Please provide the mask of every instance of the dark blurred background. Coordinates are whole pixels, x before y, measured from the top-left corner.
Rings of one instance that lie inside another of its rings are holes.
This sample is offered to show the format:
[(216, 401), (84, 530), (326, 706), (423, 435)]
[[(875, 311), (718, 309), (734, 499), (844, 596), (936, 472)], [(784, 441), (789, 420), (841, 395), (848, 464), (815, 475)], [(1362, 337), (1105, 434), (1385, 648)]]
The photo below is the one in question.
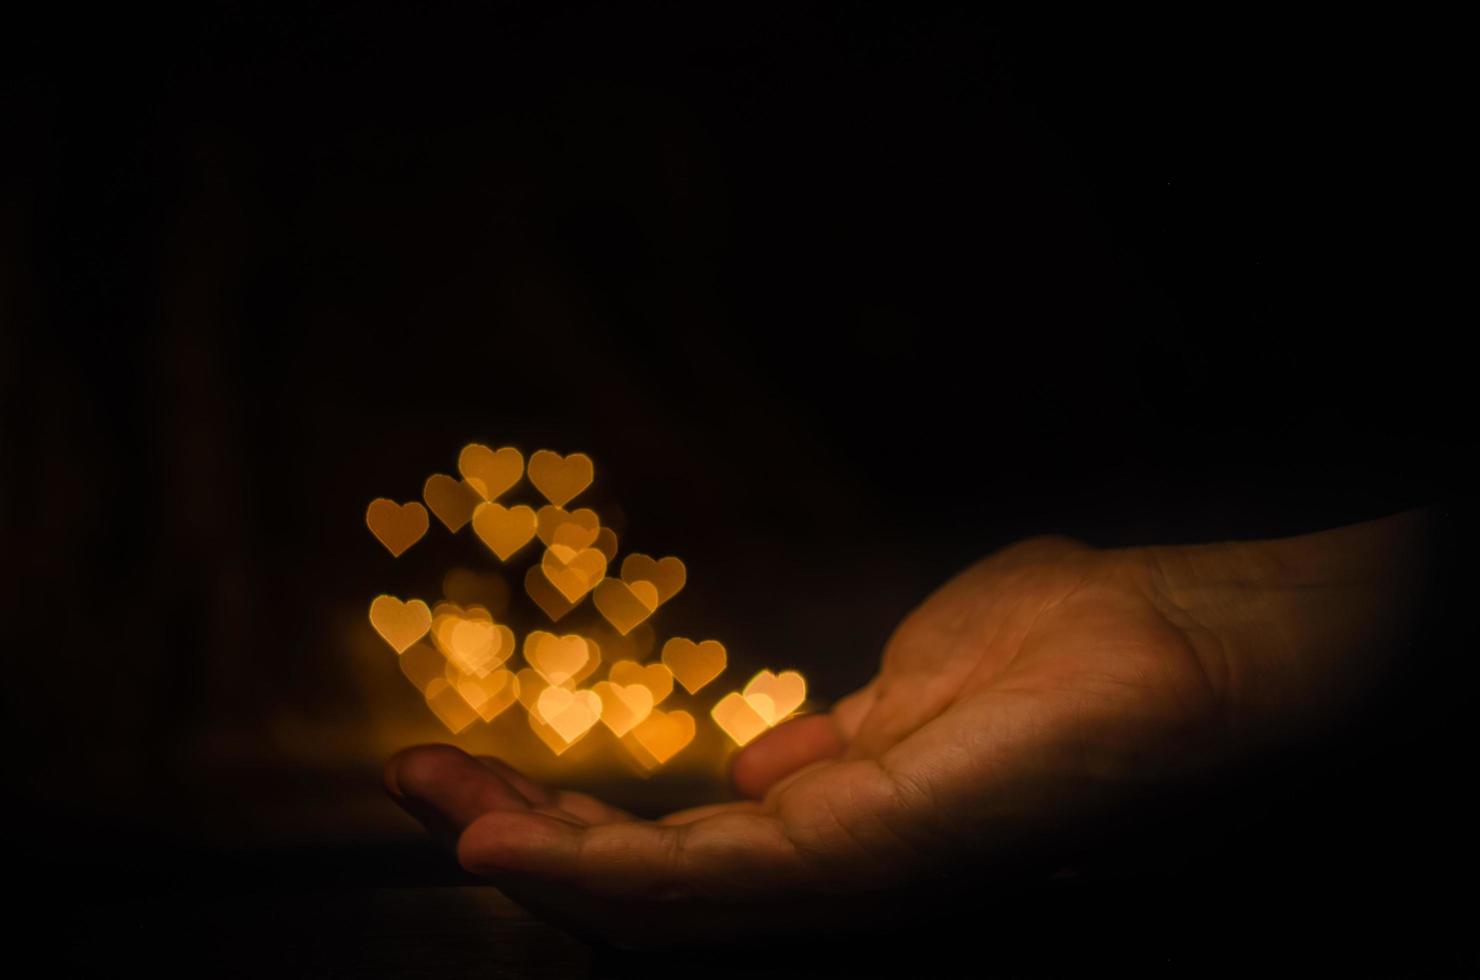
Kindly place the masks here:
[[(6, 797), (44, 918), (87, 910), (98, 936), (218, 935), (309, 973), (364, 957), (387, 969), (436, 959), (446, 976), (473, 962), (529, 973), (517, 942), (488, 953), (477, 913), (411, 958), (380, 925), (456, 899), (459, 872), (378, 794), (377, 760), (428, 722), (384, 648), (365, 651), (364, 605), (379, 590), (427, 594), (444, 553), (392, 561), (364, 528), (370, 498), (414, 499), (467, 441), (591, 453), (599, 476), (591, 500), (622, 527), (624, 549), (684, 556), (691, 581), (664, 629), (722, 635), (742, 666), (801, 666), (824, 702), (867, 680), (893, 624), (947, 575), (1023, 535), (1059, 531), (1109, 545), (1297, 534), (1464, 496), (1474, 446), (1469, 368), (1452, 337), (1473, 317), (1452, 304), (1472, 191), (1460, 153), (1459, 64), (1442, 28), (1280, 18), (1024, 20), (974, 5), (292, 4), (209, 3), (96, 16), (48, 8), (0, 30), (5, 135), (0, 175), (0, 523), (5, 610)], [(1471, 669), (1456, 654), (1413, 683), (1400, 724), (1317, 749), (1320, 760), (1257, 781), (1220, 843), (1138, 877), (1128, 858), (1094, 890), (1041, 899), (1031, 917), (1098, 940), (1017, 944), (1018, 971), (1045, 961), (1186, 969), (1307, 959), (1445, 970), (1476, 965), (1462, 926), (1474, 903), (1448, 898), (1444, 882), (1475, 880), (1463, 791)], [(723, 795), (718, 769), (630, 794), (635, 805)], [(584, 948), (539, 932), (541, 970), (585, 970)]]

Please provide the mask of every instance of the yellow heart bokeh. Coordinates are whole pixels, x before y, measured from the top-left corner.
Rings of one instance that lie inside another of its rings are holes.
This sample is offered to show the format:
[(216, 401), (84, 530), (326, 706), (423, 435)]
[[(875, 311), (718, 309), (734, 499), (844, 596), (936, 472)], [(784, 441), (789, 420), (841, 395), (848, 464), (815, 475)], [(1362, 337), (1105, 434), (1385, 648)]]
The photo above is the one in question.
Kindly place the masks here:
[(769, 727), (768, 720), (758, 712), (753, 704), (738, 692), (729, 692), (711, 709), (711, 716), (715, 722), (737, 746), (744, 746)]
[(618, 633), (624, 636), (650, 616), (659, 605), (659, 594), (656, 586), (651, 582), (639, 581), (630, 585), (619, 579), (606, 578), (597, 585), (593, 597), (596, 608)]
[(436, 678), (429, 683), (424, 693), (426, 703), (437, 717), (452, 734), (457, 734), (466, 728), (478, 717), (477, 712), (471, 708), (454, 686), (443, 678)]
[(553, 622), (557, 622), (574, 609), (578, 603), (568, 601), (546, 576), (540, 564), (534, 564), (527, 569), (525, 577), (525, 589), (530, 598), (546, 615)]
[(576, 603), (605, 577), (607, 562), (605, 556), (599, 551), (593, 548), (578, 550), (562, 544), (555, 544), (547, 548), (540, 564), (546, 578), (568, 602)]
[(599, 696), (602, 702), (601, 721), (619, 738), (625, 735), (646, 718), (653, 708), (653, 695), (650, 689), (643, 684), (619, 685), (605, 680), (592, 685), (591, 690)]
[(546, 546), (561, 543), (578, 550), (591, 546), (598, 536), (601, 526), (599, 518), (595, 511), (585, 507), (569, 513), (556, 505), (544, 505), (537, 512), (538, 535)]
[(626, 687), (633, 684), (641, 684), (652, 693), (654, 706), (660, 704), (671, 694), (673, 687), (673, 676), (671, 670), (661, 663), (650, 664), (645, 666), (631, 661), (618, 661), (613, 663), (608, 673), (609, 682)]
[(524, 472), (524, 462), (522, 454), (514, 447), (505, 447), (495, 451), (481, 444), (469, 444), (459, 453), (458, 468), (460, 473), (470, 486), (486, 501), (493, 501), (517, 484)]
[(526, 667), (519, 670), (515, 675), (517, 686), (516, 697), (528, 712), (532, 712), (536, 710), (539, 695), (548, 687), (553, 686), (533, 668)]
[(506, 561), (533, 539), (536, 533), (537, 525), (535, 512), (529, 507), (522, 504), (508, 509), (497, 503), (483, 502), (475, 508), (472, 523), (475, 533), (500, 560)]
[(665, 603), (680, 591), (686, 582), (686, 569), (681, 559), (670, 556), (657, 561), (645, 554), (634, 553), (628, 555), (622, 563), (620, 576), (623, 581), (630, 583), (641, 581), (651, 582), (657, 589), (660, 603)]
[(369, 616), (372, 625), (380, 636), (399, 654), (403, 653), (425, 635), (431, 627), (432, 615), (425, 602), (419, 599), (404, 602), (391, 595), (379, 595), (371, 604)]
[(615, 560), (619, 547), (619, 543), (616, 533), (610, 528), (604, 526), (599, 529), (595, 539), (591, 546), (602, 552), (606, 557), (609, 563)]
[[(801, 674), (795, 671), (785, 671), (779, 674), (774, 674), (768, 670), (762, 670), (753, 677), (743, 690), (743, 694), (756, 710), (766, 718), (768, 726), (773, 726), (783, 720), (802, 704), (806, 696), (806, 684)], [(762, 702), (755, 700), (756, 696), (764, 697), (768, 701)]]
[(528, 473), (531, 483), (555, 506), (562, 507), (590, 485), (594, 477), (594, 468), (590, 457), (582, 453), (573, 453), (563, 458), (550, 450), (541, 450), (534, 453), (529, 460)]
[(682, 709), (666, 713), (653, 709), (646, 718), (632, 730), (633, 737), (660, 765), (667, 762), (691, 742), (695, 734), (695, 724), (692, 715)]
[(412, 501), (405, 504), (399, 504), (387, 498), (377, 498), (368, 505), (365, 522), (374, 535), (393, 556), (398, 557), (424, 536), (429, 525), (426, 509), (419, 503)]
[(724, 646), (716, 640), (707, 640), (700, 643), (681, 637), (673, 637), (664, 644), (661, 655), (662, 662), (669, 667), (675, 678), (689, 694), (694, 694), (716, 678), (724, 671), (727, 663), (727, 655)]
[(514, 652), (516, 640), (512, 630), (507, 625), (488, 623), (472, 619), (458, 621), (448, 631), (447, 658), (461, 673), (481, 678), (498, 669)]
[(449, 681), (468, 705), (486, 722), (490, 722), (516, 701), (518, 693), (518, 681), (513, 673), (500, 669), (492, 672), (485, 677), (476, 677), (464, 675), (449, 677)]
[(603, 707), (601, 697), (589, 690), (572, 691), (562, 687), (552, 686), (541, 691), (536, 703), (536, 712), (543, 723), (555, 730), (566, 743), (572, 744), (587, 733), (601, 717)]
[(482, 501), (477, 491), (467, 483), (441, 473), (433, 475), (426, 480), (423, 489), (423, 498), (431, 512), (453, 533), (457, 532), (471, 520), (475, 507)]
[(526, 638), (524, 644), (524, 660), (552, 685), (558, 686), (579, 674), (591, 658), (591, 648), (585, 637), (577, 634), (559, 636), (543, 631), (532, 631)]
[(423, 695), (431, 681), (445, 676), (447, 662), (442, 654), (431, 646), (422, 642), (417, 642), (400, 655), (398, 659), (401, 671)]

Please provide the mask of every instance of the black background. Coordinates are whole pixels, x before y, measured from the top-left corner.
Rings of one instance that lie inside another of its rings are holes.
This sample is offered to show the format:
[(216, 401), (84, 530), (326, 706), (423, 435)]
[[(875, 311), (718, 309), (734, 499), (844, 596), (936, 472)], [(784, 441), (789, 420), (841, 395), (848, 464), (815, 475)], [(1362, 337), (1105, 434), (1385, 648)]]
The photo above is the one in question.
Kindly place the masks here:
[[(357, 724), (336, 693), (341, 663), (323, 625), (329, 610), (361, 603), (386, 573), (361, 519), (370, 496), (409, 498), (469, 440), (590, 452), (636, 550), (680, 551), (694, 570), (693, 615), (723, 622), (737, 643), (805, 667), (824, 700), (865, 681), (894, 622), (936, 584), (973, 558), (1027, 534), (1061, 531), (1103, 546), (1297, 534), (1461, 496), (1472, 452), (1464, 310), (1451, 296), (1469, 224), (1455, 58), (1443, 25), (1103, 17), (1030, 23), (983, 8), (831, 5), (212, 5), (108, 15), (49, 10), (4, 31), (4, 182), (0, 186), (0, 413), (12, 812), (23, 820), (36, 888), (124, 876), (139, 888), (280, 891), (458, 879), (433, 852), (366, 839), (299, 849), (201, 844), (169, 814), (203, 780), (185, 748), (222, 730), (252, 746), (264, 718), (286, 711)], [(1249, 782), (1227, 836), (1162, 866), (1196, 834), (1168, 830), (1155, 875), (1023, 906), (1095, 942), (1021, 941), (1004, 962), (1212, 969), (1236, 961), (1449, 970), (1475, 966), (1467, 901), (1444, 883), (1474, 881), (1463, 799), (1469, 667), (1439, 659), (1393, 698), (1395, 715)], [(261, 840), (294, 839), (264, 817)]]

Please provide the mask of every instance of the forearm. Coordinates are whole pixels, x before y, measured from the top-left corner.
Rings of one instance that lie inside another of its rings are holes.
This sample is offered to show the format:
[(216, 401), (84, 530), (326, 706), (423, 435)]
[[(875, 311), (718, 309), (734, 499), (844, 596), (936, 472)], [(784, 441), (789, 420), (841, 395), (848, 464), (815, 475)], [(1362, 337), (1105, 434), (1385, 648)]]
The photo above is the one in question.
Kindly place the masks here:
[(1372, 693), (1409, 648), (1431, 586), (1436, 514), (1428, 509), (1319, 533), (1275, 540), (1147, 549), (1170, 617), (1188, 634), (1237, 736), (1259, 739), (1324, 725)]

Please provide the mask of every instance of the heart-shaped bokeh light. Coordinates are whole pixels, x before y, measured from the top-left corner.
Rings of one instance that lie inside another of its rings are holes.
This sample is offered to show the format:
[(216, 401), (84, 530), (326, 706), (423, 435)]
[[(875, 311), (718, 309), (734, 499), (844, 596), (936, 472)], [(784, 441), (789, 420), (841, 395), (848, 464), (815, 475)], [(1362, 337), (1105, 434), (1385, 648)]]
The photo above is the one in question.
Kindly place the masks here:
[[(716, 735), (700, 740), (696, 717), (705, 716), (738, 747), (802, 709), (807, 685), (799, 672), (760, 670), (740, 689), (723, 694), (707, 711), (691, 701), (726, 672), (730, 655), (721, 641), (669, 637), (656, 660), (662, 607), (685, 588), (689, 572), (680, 558), (633, 553), (619, 559), (619, 538), (594, 506), (569, 507), (595, 483), (595, 468), (589, 455), (538, 450), (526, 458), (519, 449), (472, 443), (458, 453), (455, 476), (434, 472), (420, 485), (422, 502), (376, 498), (366, 511), (366, 525), (385, 549), (397, 558), (427, 535), (430, 511), (454, 538), (467, 525), (484, 547), (442, 576), (442, 599), (434, 601), (383, 594), (372, 600), (369, 618), (374, 631), (396, 652), (401, 672), (420, 693), (430, 711), (452, 735), (521, 714), (529, 730), (556, 758), (589, 757), (588, 746), (646, 777), (697, 744), (723, 745)], [(526, 478), (540, 498), (520, 500), (514, 492)], [(497, 568), (509, 564), (508, 579)], [(565, 756), (579, 742), (581, 751)]]

